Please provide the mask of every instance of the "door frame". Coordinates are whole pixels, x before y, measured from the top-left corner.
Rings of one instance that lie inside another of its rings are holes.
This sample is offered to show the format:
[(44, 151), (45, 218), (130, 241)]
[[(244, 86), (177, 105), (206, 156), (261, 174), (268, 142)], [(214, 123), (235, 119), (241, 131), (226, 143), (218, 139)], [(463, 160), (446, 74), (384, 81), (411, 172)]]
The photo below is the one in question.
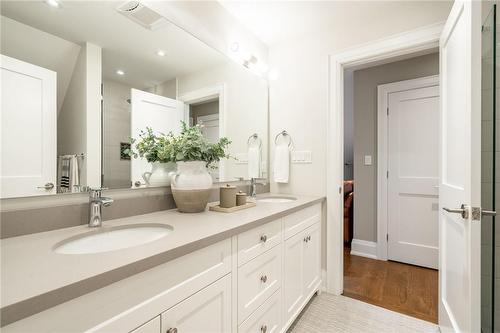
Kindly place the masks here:
[[(218, 98), (219, 104), (219, 138), (225, 137), (226, 121), (225, 113), (226, 107), (226, 83), (221, 83), (194, 90), (182, 93), (183, 94), (177, 96), (177, 100), (181, 101), (185, 103), (185, 118), (187, 123), (189, 123), (189, 106), (190, 104), (208, 101), (215, 98)], [(219, 179), (224, 179), (225, 171), (225, 160), (221, 159), (219, 162)]]
[(387, 239), (388, 229), (388, 180), (387, 176), (388, 168), (388, 124), (387, 120), (388, 100), (389, 94), (404, 91), (435, 86), (439, 86), (439, 74), (430, 76), (395, 82), (377, 86), (377, 184), (377, 259), (382, 260), (388, 260), (388, 243)]
[(329, 54), (329, 91), (327, 133), (327, 227), (326, 243), (327, 250), (326, 266), (327, 272), (326, 290), (331, 293), (339, 295), (343, 292), (343, 166), (344, 162), (343, 151), (343, 116), (344, 108), (343, 91), (344, 69), (369, 65), (389, 59), (425, 52), (439, 47), (439, 39), (445, 23), (441, 22), (361, 45), (344, 51)]

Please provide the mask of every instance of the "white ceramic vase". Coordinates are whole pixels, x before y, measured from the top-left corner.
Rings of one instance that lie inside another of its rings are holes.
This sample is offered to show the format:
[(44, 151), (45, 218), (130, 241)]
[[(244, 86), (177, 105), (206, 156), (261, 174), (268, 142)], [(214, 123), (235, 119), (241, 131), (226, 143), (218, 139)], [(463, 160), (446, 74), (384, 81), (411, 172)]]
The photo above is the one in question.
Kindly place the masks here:
[(142, 176), (147, 186), (154, 186), (152, 187), (161, 186), (166, 186), (170, 185), (170, 180), (172, 172), (175, 171), (175, 167), (176, 167), (175, 163), (164, 163), (156, 162), (152, 164), (151, 172), (144, 172)]
[(213, 182), (212, 178), (207, 169), (205, 161), (190, 161), (188, 162), (177, 162), (177, 172), (171, 177), (171, 187), (173, 196), (178, 209), (180, 212), (191, 213), (195, 213), (204, 211), (208, 203)]

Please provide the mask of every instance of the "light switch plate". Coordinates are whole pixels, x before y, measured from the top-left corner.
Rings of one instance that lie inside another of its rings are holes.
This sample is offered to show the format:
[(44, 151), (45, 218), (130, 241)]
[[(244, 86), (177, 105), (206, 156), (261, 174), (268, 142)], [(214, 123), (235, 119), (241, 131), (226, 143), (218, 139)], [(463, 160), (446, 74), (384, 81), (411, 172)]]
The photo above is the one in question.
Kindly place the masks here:
[(370, 155), (365, 155), (364, 158), (364, 165), (368, 166), (371, 165), (372, 165), (372, 156)]
[(291, 159), (292, 163), (297, 164), (307, 164), (312, 163), (312, 152), (310, 151), (292, 151), (291, 154)]

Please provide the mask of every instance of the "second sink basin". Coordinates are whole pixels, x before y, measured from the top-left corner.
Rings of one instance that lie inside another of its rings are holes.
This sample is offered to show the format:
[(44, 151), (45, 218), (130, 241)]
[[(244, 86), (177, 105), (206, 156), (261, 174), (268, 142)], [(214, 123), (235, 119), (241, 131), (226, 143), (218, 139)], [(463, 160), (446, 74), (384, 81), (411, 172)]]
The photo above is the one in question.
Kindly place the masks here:
[(257, 200), (258, 202), (277, 203), (285, 203), (297, 200), (297, 199), (293, 197), (279, 196), (271, 196), (267, 197), (259, 198)]
[(129, 248), (152, 242), (164, 237), (171, 233), (173, 229), (171, 226), (162, 224), (136, 224), (106, 228), (108, 227), (104, 227), (84, 234), (75, 236), (58, 243), (54, 248), (54, 252), (61, 254), (90, 254), (106, 252)]

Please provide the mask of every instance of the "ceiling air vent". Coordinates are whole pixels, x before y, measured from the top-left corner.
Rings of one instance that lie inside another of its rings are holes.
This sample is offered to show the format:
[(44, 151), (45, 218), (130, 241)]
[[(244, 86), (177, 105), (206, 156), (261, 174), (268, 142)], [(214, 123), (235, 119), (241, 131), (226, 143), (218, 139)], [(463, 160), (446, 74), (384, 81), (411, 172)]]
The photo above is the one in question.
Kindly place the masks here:
[(168, 21), (162, 16), (156, 12), (145, 6), (138, 1), (129, 1), (117, 7), (117, 11), (126, 17), (146, 28), (150, 30), (156, 30), (168, 24)]

